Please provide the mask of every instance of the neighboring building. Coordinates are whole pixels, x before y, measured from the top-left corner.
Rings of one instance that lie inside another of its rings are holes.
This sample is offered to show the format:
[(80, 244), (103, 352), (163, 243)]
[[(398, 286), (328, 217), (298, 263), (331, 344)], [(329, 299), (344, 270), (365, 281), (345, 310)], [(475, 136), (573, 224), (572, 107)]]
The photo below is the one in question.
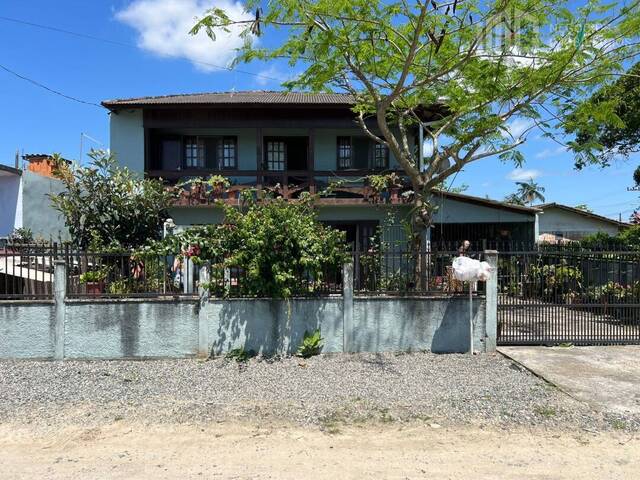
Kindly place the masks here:
[(614, 236), (629, 225), (626, 223), (615, 220), (580, 209), (556, 203), (549, 203), (536, 206), (542, 211), (539, 215), (539, 234), (541, 237), (540, 241), (554, 241), (579, 240), (587, 236), (601, 232)]
[[(339, 181), (345, 182), (320, 200), (319, 215), (321, 220), (346, 231), (348, 240), (362, 248), (366, 247), (377, 226), (384, 226), (383, 240), (392, 241), (404, 239), (403, 229), (398, 226), (409, 215), (410, 207), (399, 191), (393, 191), (381, 201), (379, 197), (373, 198), (364, 178), (373, 173), (402, 172), (392, 154), (383, 146), (366, 137), (357, 124), (352, 109), (353, 99), (350, 95), (330, 93), (239, 92), (194, 94), (112, 100), (101, 103), (111, 111), (110, 130), (110, 149), (120, 164), (147, 176), (175, 183), (189, 178), (222, 175), (230, 179), (232, 186), (224, 198), (230, 203), (238, 203), (238, 190), (250, 187), (258, 189), (279, 187), (284, 198), (296, 198), (303, 191), (318, 192)], [(439, 205), (432, 234), (433, 241), (457, 241), (464, 239), (486, 243), (497, 240), (536, 241), (536, 209), (511, 205), (464, 195), (435, 192), (435, 200)], [(210, 203), (184, 198), (170, 212), (177, 225), (214, 223), (221, 221), (221, 212)], [(425, 109), (420, 115), (434, 115)]]
[(52, 160), (49, 155), (38, 154), (22, 156), (28, 164), (26, 170), (0, 165), (0, 213), (0, 237), (8, 237), (16, 228), (28, 228), (36, 238), (55, 241), (69, 240), (69, 236), (62, 217), (53, 207), (49, 198), (49, 194), (56, 194), (65, 190), (62, 182), (54, 177), (52, 171)]

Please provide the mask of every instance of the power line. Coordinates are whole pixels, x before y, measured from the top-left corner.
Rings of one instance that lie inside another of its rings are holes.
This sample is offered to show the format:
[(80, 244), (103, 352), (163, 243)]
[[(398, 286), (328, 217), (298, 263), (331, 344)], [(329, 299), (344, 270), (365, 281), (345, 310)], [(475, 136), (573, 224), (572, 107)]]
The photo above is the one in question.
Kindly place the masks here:
[[(31, 22), (4, 16), (0, 16), (0, 20), (11, 22), (51, 31), (88, 39), (96, 41), (124, 47), (131, 48), (138, 50), (138, 46), (133, 44), (87, 34), (68, 30), (60, 28)], [(189, 59), (189, 61), (221, 70), (225, 70), (230, 72), (234, 72), (274, 81), (280, 82), (280, 79), (257, 73), (236, 69), (231, 67), (223, 66), (202, 61)]]
[(15, 76), (20, 79), (24, 80), (33, 84), (49, 92), (67, 99), (83, 104), (94, 106), (102, 109), (103, 107), (99, 104), (88, 101), (82, 100), (72, 96), (63, 93), (53, 89), (37, 81), (16, 72), (1, 64), (0, 63), (0, 68), (5, 71)]

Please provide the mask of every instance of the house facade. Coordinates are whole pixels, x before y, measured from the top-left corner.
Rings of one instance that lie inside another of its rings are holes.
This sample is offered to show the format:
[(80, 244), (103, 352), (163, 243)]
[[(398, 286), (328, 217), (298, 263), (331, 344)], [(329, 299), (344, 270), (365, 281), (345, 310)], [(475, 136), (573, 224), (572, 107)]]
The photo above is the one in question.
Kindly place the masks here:
[(614, 236), (629, 225), (625, 223), (584, 210), (556, 203), (547, 203), (537, 207), (542, 211), (539, 215), (539, 236), (546, 241), (580, 240), (587, 236), (599, 233), (604, 233)]
[(49, 195), (54, 195), (64, 191), (64, 186), (61, 181), (53, 176), (51, 157), (46, 154), (32, 154), (23, 156), (27, 168), (11, 167), (0, 165), (0, 221), (0, 238), (7, 237), (16, 229), (21, 228), (29, 229), (35, 238), (50, 241), (65, 241), (69, 239), (69, 235), (63, 219), (59, 212), (53, 208)]
[[(331, 93), (260, 92), (248, 92), (195, 94), (111, 100), (102, 103), (110, 112), (110, 148), (119, 163), (136, 172), (174, 184), (198, 177), (223, 176), (232, 183), (221, 198), (231, 204), (238, 204), (241, 191), (248, 188), (257, 190), (274, 189), (285, 198), (296, 199), (302, 192), (319, 193), (331, 186), (331, 193), (319, 199), (319, 219), (347, 232), (347, 240), (359, 248), (365, 248), (379, 227), (384, 241), (392, 243), (402, 242), (405, 237), (402, 224), (410, 215), (410, 204), (400, 188), (374, 195), (366, 179), (371, 174), (403, 174), (396, 160), (386, 147), (368, 138), (357, 123), (352, 109), (354, 102), (350, 95)], [(432, 240), (453, 241), (464, 239), (480, 242), (500, 240), (533, 241), (536, 237), (536, 210), (448, 192), (434, 192), (434, 199), (439, 205), (434, 227), (429, 234)], [(187, 195), (176, 203), (170, 214), (177, 225), (207, 224), (222, 221), (222, 211), (210, 202)], [(418, 149), (417, 135), (411, 140)], [(373, 132), (376, 123), (368, 122)]]

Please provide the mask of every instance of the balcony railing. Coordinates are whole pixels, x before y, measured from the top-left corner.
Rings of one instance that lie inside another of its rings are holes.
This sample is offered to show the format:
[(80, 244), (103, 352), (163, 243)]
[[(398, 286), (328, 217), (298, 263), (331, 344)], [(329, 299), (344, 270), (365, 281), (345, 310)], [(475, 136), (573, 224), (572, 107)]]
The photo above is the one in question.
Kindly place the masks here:
[[(411, 201), (412, 193), (408, 185), (404, 184), (393, 185), (385, 189), (376, 188), (367, 180), (372, 171), (316, 171), (311, 174), (307, 171), (262, 172), (250, 171), (242, 171), (216, 172), (214, 175), (226, 178), (230, 185), (212, 185), (207, 179), (211, 174), (201, 176), (195, 171), (180, 171), (183, 180), (167, 187), (177, 192), (176, 206), (203, 206), (212, 205), (220, 201), (231, 204), (238, 204), (250, 191), (254, 199), (261, 199), (270, 196), (281, 197), (288, 200), (300, 199), (301, 193), (320, 194), (320, 202), (328, 204), (405, 204)], [(148, 175), (165, 179), (159, 172), (148, 172)], [(175, 175), (172, 180), (177, 181)]]

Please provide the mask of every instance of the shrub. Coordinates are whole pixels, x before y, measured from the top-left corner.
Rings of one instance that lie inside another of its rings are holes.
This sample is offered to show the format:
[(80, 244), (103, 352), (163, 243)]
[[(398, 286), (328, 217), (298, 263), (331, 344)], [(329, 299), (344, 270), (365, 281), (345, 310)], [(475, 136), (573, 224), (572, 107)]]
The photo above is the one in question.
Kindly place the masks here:
[(318, 222), (311, 198), (305, 197), (295, 203), (279, 199), (268, 199), (259, 203), (251, 202), (245, 212), (221, 203), (226, 218), (222, 224), (193, 227), (148, 247), (142, 255), (152, 252), (188, 258), (199, 264), (209, 262), (211, 266), (211, 281), (203, 287), (209, 288), (212, 294), (229, 295), (231, 287), (224, 277), (225, 269), (232, 269), (238, 276), (233, 288), (235, 293), (241, 296), (262, 296), (278, 298), (289, 298), (295, 295), (312, 292), (338, 272), (346, 259), (344, 233), (333, 229)]
[(305, 332), (303, 340), (297, 351), (297, 356), (304, 358), (308, 358), (319, 354), (323, 346), (323, 340), (320, 333), (319, 328), (310, 333), (306, 331)]

